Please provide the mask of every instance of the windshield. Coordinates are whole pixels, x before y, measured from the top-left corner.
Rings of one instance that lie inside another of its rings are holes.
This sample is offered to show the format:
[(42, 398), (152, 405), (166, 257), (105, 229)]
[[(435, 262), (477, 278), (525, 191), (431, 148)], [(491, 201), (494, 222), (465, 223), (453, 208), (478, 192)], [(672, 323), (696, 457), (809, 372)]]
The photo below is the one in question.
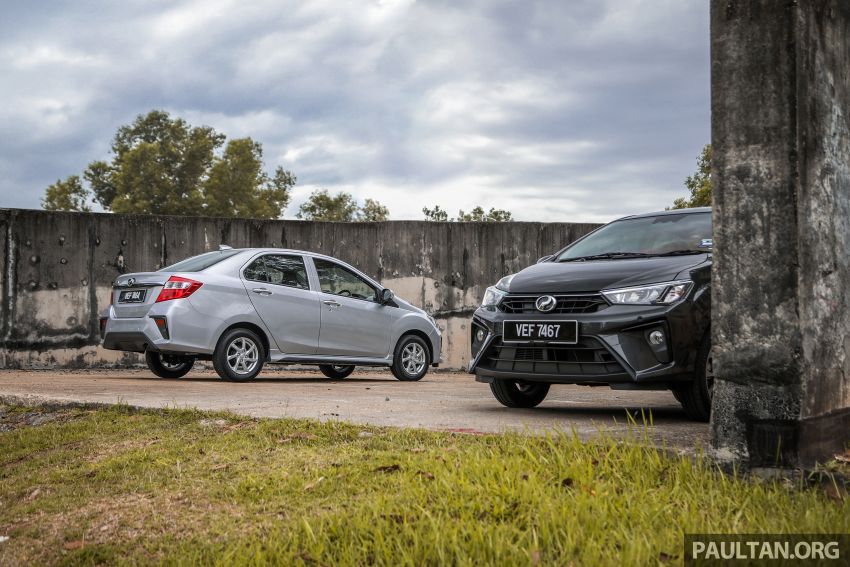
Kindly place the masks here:
[(199, 272), (210, 267), (219, 262), (240, 252), (240, 250), (234, 249), (225, 250), (210, 252), (185, 259), (170, 266), (165, 267), (159, 270), (163, 272)]
[(701, 213), (671, 214), (618, 220), (604, 226), (567, 249), (556, 257), (554, 261), (564, 261), (595, 256), (634, 257), (694, 252), (706, 253), (711, 250), (712, 229), (711, 212)]

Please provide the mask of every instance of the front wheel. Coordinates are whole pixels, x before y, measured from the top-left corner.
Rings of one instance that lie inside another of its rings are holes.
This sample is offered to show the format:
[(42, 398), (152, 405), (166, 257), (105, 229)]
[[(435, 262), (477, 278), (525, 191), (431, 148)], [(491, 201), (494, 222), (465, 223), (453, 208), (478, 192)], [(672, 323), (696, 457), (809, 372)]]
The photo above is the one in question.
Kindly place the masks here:
[(172, 379), (180, 378), (187, 374), (192, 368), (194, 364), (194, 358), (190, 356), (165, 354), (148, 350), (145, 353), (145, 359), (148, 367), (155, 375), (161, 378)]
[(541, 403), (547, 395), (551, 385), (547, 383), (531, 383), (518, 381), (502, 380), (497, 379), (490, 383), (490, 387), (493, 394), (498, 401), (506, 407), (515, 408), (530, 408), (535, 407)]
[(228, 381), (243, 382), (255, 378), (262, 368), (265, 360), (265, 353), (263, 344), (257, 335), (248, 329), (236, 328), (225, 333), (218, 342), (212, 358), (214, 368), (221, 378)]
[(711, 413), (711, 405), (714, 388), (714, 380), (713, 361), (711, 353), (711, 340), (707, 336), (703, 341), (697, 354), (695, 378), (692, 382), (684, 383), (678, 386), (674, 394), (681, 404), (688, 416), (692, 419), (705, 422), (709, 421)]
[(393, 374), (399, 381), (417, 381), (423, 378), (428, 371), (429, 359), (430, 355), (428, 346), (422, 338), (414, 335), (407, 335), (400, 340), (395, 349), (393, 361), (391, 368)]
[(349, 376), (354, 371), (355, 367), (354, 365), (319, 365), (320, 371), (327, 377), (333, 379), (343, 379)]

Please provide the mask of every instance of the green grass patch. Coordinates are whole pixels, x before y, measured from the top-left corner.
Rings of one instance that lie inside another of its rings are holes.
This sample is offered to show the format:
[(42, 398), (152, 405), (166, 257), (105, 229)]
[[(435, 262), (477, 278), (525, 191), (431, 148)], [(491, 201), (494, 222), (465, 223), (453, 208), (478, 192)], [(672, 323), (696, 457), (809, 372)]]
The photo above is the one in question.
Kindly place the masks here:
[(38, 409), (2, 408), (0, 423), (14, 421), (11, 430), (0, 432), (0, 535), (10, 538), (0, 544), (0, 564), (228, 564), (347, 565), (353, 564), (566, 565), (681, 563), (683, 532), (850, 532), (850, 502), (837, 493), (807, 487), (801, 482), (755, 480), (722, 474), (705, 458), (677, 457), (649, 446), (639, 430), (630, 441), (605, 437), (589, 443), (567, 433), (544, 436), (513, 434), (478, 436), (297, 420), (260, 420), (187, 410), (146, 411), (118, 407), (107, 409), (63, 409), (57, 418), (26, 423)]

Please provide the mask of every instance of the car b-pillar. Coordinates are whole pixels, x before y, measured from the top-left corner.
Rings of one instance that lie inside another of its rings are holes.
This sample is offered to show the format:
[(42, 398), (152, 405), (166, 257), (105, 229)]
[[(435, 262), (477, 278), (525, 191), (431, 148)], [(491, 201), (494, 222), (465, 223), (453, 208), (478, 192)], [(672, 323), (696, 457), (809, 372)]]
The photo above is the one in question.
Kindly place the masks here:
[(850, 2), (845, 0), (711, 0), (712, 169), (714, 234), (714, 257), (712, 291), (715, 388), (711, 429), (713, 454), (719, 459), (749, 467), (806, 467), (845, 449), (850, 438)]

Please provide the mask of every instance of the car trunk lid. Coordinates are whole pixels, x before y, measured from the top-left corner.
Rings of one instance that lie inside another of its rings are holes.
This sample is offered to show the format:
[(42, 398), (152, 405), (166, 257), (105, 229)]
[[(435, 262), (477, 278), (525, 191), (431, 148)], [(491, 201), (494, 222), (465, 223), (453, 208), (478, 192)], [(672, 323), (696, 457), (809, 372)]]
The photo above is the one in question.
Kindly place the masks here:
[(136, 318), (145, 316), (155, 302), (163, 286), (171, 274), (162, 272), (144, 272), (120, 275), (113, 284), (112, 301), (115, 316), (119, 318)]

